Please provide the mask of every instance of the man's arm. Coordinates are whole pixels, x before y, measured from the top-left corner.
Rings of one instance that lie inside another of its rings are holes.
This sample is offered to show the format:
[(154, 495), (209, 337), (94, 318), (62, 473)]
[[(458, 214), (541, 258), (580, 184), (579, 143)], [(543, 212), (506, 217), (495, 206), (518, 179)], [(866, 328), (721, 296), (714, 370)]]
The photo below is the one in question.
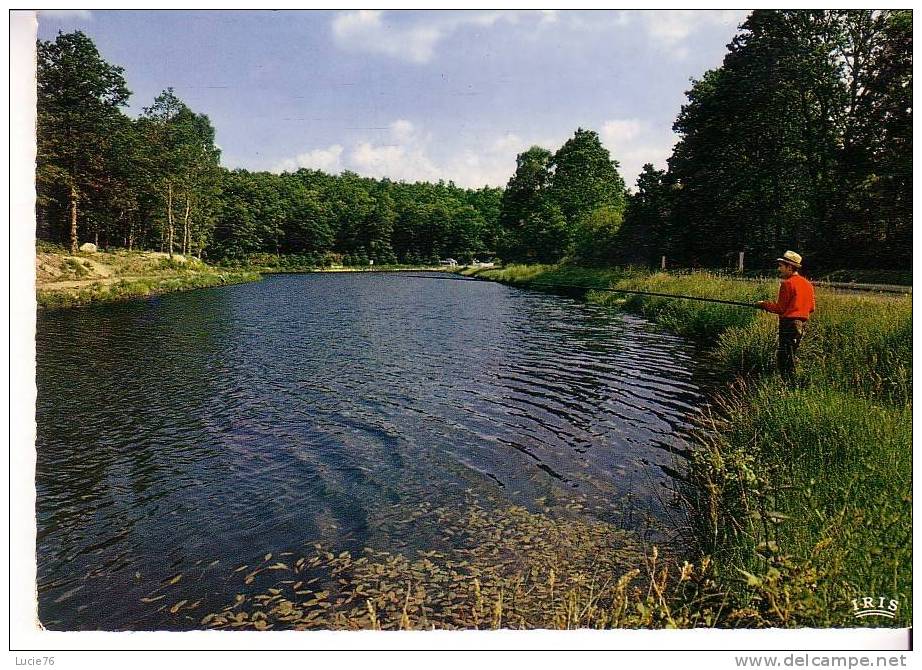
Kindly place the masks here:
[(779, 290), (778, 302), (764, 301), (760, 301), (757, 303), (763, 310), (780, 315), (785, 312), (793, 296), (787, 281), (781, 283)]

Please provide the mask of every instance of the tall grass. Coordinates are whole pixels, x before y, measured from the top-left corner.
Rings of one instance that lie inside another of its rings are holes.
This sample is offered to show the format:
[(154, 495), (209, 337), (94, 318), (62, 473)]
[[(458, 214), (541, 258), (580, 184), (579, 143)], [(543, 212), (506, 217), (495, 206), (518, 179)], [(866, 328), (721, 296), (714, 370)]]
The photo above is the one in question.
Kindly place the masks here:
[[(800, 351), (796, 385), (786, 386), (774, 371), (777, 317), (743, 307), (647, 296), (590, 291), (587, 299), (637, 312), (669, 329), (707, 343), (727, 385), (715, 394), (713, 411), (706, 414), (698, 438), (701, 444), (688, 463), (688, 481), (680, 489), (700, 551), (713, 557), (718, 583), (742, 604), (768, 612), (766, 624), (792, 626), (840, 626), (879, 625), (879, 620), (853, 618), (851, 599), (864, 596), (895, 598), (901, 602), (897, 623), (909, 623), (912, 609), (911, 496), (912, 313), (910, 297), (844, 294), (818, 289), (816, 309)], [(577, 276), (590, 285), (753, 302), (775, 295), (778, 281), (740, 282), (703, 273), (680, 276), (545, 267), (533, 269), (517, 268), (479, 273), (481, 277), (515, 282), (566, 283), (561, 278)]]
[(96, 282), (84, 287), (69, 289), (38, 290), (36, 294), (38, 307), (42, 309), (55, 309), (79, 306), (102, 302), (110, 302), (162, 294), (172, 292), (255, 281), (261, 278), (259, 274), (251, 272), (190, 272), (173, 276), (163, 277), (148, 277), (136, 279), (123, 279), (112, 283)]

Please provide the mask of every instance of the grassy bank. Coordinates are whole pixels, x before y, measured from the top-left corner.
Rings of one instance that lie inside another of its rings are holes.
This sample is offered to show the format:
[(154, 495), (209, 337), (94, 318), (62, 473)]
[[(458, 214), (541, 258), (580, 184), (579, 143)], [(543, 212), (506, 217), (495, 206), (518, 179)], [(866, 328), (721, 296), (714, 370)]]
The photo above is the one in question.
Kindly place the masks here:
[[(818, 308), (801, 349), (797, 388), (786, 388), (774, 372), (776, 316), (736, 306), (605, 292), (588, 292), (588, 299), (643, 315), (673, 331), (706, 342), (726, 384), (714, 399), (714, 411), (702, 419), (701, 444), (688, 465), (689, 482), (680, 488), (701, 553), (712, 557), (718, 587), (732, 594), (737, 611), (759, 611), (758, 625), (811, 626), (909, 625), (912, 610), (911, 525), (911, 298), (817, 291)], [(467, 274), (512, 283), (576, 284), (718, 298), (749, 302), (775, 296), (778, 282), (739, 282), (702, 273), (682, 276), (613, 270), (515, 266)], [(864, 597), (895, 599), (900, 603), (896, 619), (854, 618), (851, 600)]]
[(36, 297), (39, 308), (52, 309), (149, 296), (171, 292), (254, 281), (260, 279), (260, 274), (249, 270), (229, 270), (210, 266), (197, 259), (176, 255), (172, 258), (163, 253), (118, 251), (70, 254), (62, 248), (42, 243), (36, 257)]
[(150, 296), (179, 291), (249, 282), (259, 280), (261, 275), (251, 272), (200, 272), (184, 276), (162, 277), (151, 277), (132, 279), (123, 279), (113, 283), (94, 282), (87, 286), (65, 290), (37, 290), (37, 303), (40, 308), (50, 309), (86, 305), (94, 303), (116, 301)]

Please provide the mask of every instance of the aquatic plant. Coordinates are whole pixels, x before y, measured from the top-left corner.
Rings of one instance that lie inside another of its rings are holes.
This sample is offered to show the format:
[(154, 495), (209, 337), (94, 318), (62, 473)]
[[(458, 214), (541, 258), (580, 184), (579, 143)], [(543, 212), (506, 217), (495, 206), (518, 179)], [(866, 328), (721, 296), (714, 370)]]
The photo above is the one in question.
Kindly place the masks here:
[[(702, 554), (713, 559), (716, 582), (740, 604), (741, 610), (761, 608), (760, 620), (786, 626), (874, 625), (874, 621), (853, 619), (850, 599), (871, 593), (899, 599), (901, 621), (911, 618), (911, 490), (912, 318), (910, 297), (869, 294), (846, 294), (819, 288), (818, 305), (800, 352), (797, 386), (787, 387), (774, 372), (777, 318), (746, 308), (639, 295), (627, 296), (609, 292), (590, 292), (587, 299), (636, 312), (678, 333), (697, 338), (708, 346), (711, 360), (726, 383), (703, 413), (696, 448), (676, 489), (687, 509), (690, 538)], [(664, 273), (630, 276), (611, 269), (604, 271), (580, 270), (579, 274), (590, 286), (604, 280), (610, 287), (754, 302), (774, 294), (778, 281), (752, 282), (699, 273), (676, 276)], [(481, 272), (480, 276), (515, 283), (526, 279), (543, 283), (562, 283), (574, 270), (554, 266), (533, 273), (520, 269)]]
[[(752, 616), (726, 618), (734, 609), (709, 576), (709, 566), (676, 565), (654, 548), (645, 550), (632, 534), (606, 523), (554, 518), (517, 507), (487, 510), (473, 497), (463, 510), (422, 505), (408, 518), (435, 517), (446, 538), (450, 537), (455, 549), (417, 551), (414, 557), (366, 548), (359, 556), (315, 544), (303, 556), (267, 554), (258, 566), (240, 565), (231, 575), (241, 591), (220, 611), (205, 614), (197, 623), (206, 628), (272, 630), (287, 629), (400, 630), (423, 629), (547, 629), (685, 627), (704, 625), (745, 625)], [(171, 611), (176, 606), (163, 603), (160, 608)], [(260, 587), (247, 589), (260, 577)]]

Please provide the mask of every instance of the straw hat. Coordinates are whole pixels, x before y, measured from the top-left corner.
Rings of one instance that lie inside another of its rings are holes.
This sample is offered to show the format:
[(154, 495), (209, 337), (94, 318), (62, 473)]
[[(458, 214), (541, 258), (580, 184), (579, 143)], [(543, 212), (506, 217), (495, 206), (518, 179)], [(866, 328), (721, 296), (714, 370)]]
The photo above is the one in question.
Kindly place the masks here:
[(802, 265), (802, 259), (801, 255), (789, 250), (784, 253), (782, 257), (776, 259), (776, 261), (787, 264), (799, 269)]

